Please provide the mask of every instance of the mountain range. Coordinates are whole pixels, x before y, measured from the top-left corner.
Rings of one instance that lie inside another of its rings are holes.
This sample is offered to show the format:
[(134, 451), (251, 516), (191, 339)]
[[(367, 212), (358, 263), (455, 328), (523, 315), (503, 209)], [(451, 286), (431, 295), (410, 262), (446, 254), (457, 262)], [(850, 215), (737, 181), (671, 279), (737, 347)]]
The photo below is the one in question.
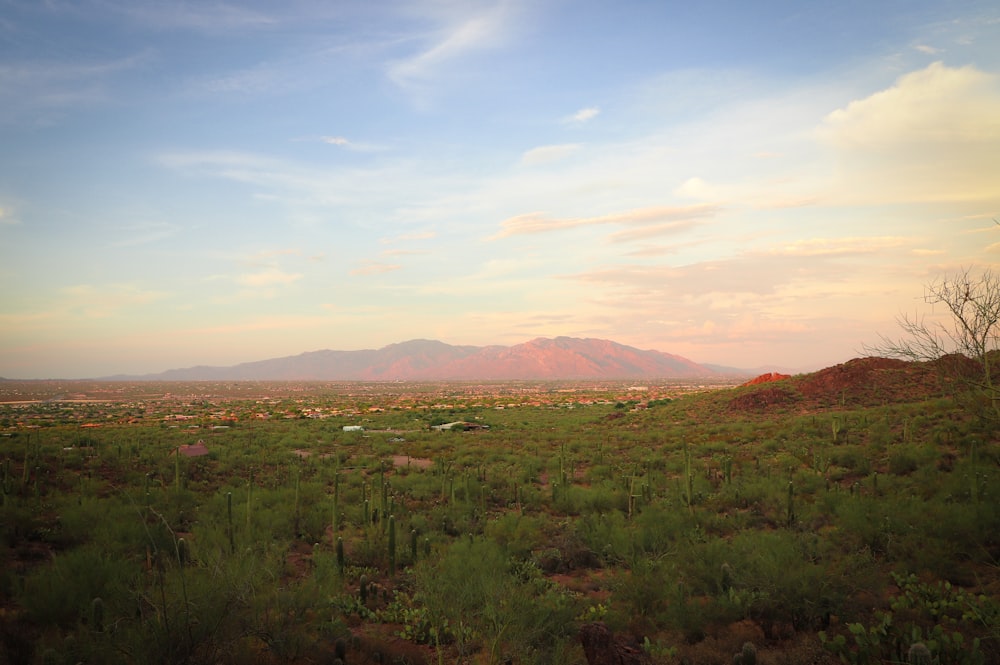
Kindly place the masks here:
[(353, 380), (364, 381), (592, 379), (689, 378), (750, 374), (746, 371), (712, 365), (699, 364), (681, 356), (653, 350), (642, 350), (607, 340), (558, 337), (537, 339), (511, 346), (456, 346), (433, 340), (418, 339), (389, 345), (379, 349), (350, 351), (320, 350), (292, 356), (249, 362), (227, 367), (199, 366), (146, 375), (104, 377), (109, 380), (152, 380), (175, 381), (220, 380)]

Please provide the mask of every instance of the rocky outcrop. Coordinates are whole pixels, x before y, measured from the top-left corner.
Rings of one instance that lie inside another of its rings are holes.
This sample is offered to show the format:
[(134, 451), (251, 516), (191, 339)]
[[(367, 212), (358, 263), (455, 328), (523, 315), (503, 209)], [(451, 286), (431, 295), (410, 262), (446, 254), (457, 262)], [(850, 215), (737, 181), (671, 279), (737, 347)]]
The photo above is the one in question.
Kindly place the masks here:
[(634, 640), (614, 636), (603, 622), (585, 623), (580, 629), (580, 638), (588, 665), (651, 665), (651, 659)]
[(778, 381), (791, 378), (791, 375), (774, 372), (767, 372), (769, 373), (762, 374), (742, 384), (741, 387), (751, 386), (756, 385)]

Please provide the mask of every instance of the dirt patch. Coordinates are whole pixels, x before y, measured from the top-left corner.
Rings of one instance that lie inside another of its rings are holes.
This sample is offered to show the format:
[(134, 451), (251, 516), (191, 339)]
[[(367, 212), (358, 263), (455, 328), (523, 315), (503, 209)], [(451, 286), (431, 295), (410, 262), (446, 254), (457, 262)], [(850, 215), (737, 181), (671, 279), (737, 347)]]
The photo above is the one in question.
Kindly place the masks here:
[(392, 460), (394, 467), (398, 468), (415, 467), (421, 469), (429, 469), (433, 464), (433, 460), (424, 458), (411, 457), (407, 455), (393, 455)]
[(743, 394), (730, 401), (730, 409), (737, 411), (761, 411), (776, 406), (788, 404), (794, 401), (794, 396), (788, 389), (781, 387), (769, 387)]

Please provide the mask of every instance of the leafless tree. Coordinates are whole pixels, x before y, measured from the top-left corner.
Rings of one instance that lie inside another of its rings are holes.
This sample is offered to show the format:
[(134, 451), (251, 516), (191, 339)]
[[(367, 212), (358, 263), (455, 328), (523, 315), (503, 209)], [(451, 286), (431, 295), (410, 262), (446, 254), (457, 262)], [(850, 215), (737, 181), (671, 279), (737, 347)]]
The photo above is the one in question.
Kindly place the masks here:
[(896, 320), (905, 335), (898, 339), (881, 336), (880, 344), (864, 347), (868, 354), (914, 361), (930, 361), (955, 360), (941, 364), (960, 387), (965, 389), (976, 412), (996, 425), (1000, 425), (1000, 352), (1000, 274), (989, 269), (979, 271), (969, 268), (942, 277), (925, 286), (923, 301), (933, 307), (944, 307), (948, 316), (946, 320), (927, 321), (923, 315), (902, 315)]

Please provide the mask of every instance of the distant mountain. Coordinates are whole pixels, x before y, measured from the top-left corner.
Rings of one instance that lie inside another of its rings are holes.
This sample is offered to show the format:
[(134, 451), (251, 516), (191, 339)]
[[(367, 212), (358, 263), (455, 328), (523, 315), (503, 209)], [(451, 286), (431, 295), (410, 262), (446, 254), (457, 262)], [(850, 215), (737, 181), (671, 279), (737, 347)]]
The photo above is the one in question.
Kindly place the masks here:
[(244, 363), (227, 367), (200, 366), (139, 376), (115, 376), (108, 379), (185, 381), (202, 380), (347, 380), (372, 381), (417, 380), (619, 379), (686, 378), (717, 376), (736, 372), (720, 372), (677, 355), (651, 350), (642, 350), (607, 340), (558, 337), (553, 339), (540, 338), (512, 346), (452, 346), (439, 341), (418, 339), (391, 345), (375, 350), (342, 351), (322, 350), (286, 357)]

